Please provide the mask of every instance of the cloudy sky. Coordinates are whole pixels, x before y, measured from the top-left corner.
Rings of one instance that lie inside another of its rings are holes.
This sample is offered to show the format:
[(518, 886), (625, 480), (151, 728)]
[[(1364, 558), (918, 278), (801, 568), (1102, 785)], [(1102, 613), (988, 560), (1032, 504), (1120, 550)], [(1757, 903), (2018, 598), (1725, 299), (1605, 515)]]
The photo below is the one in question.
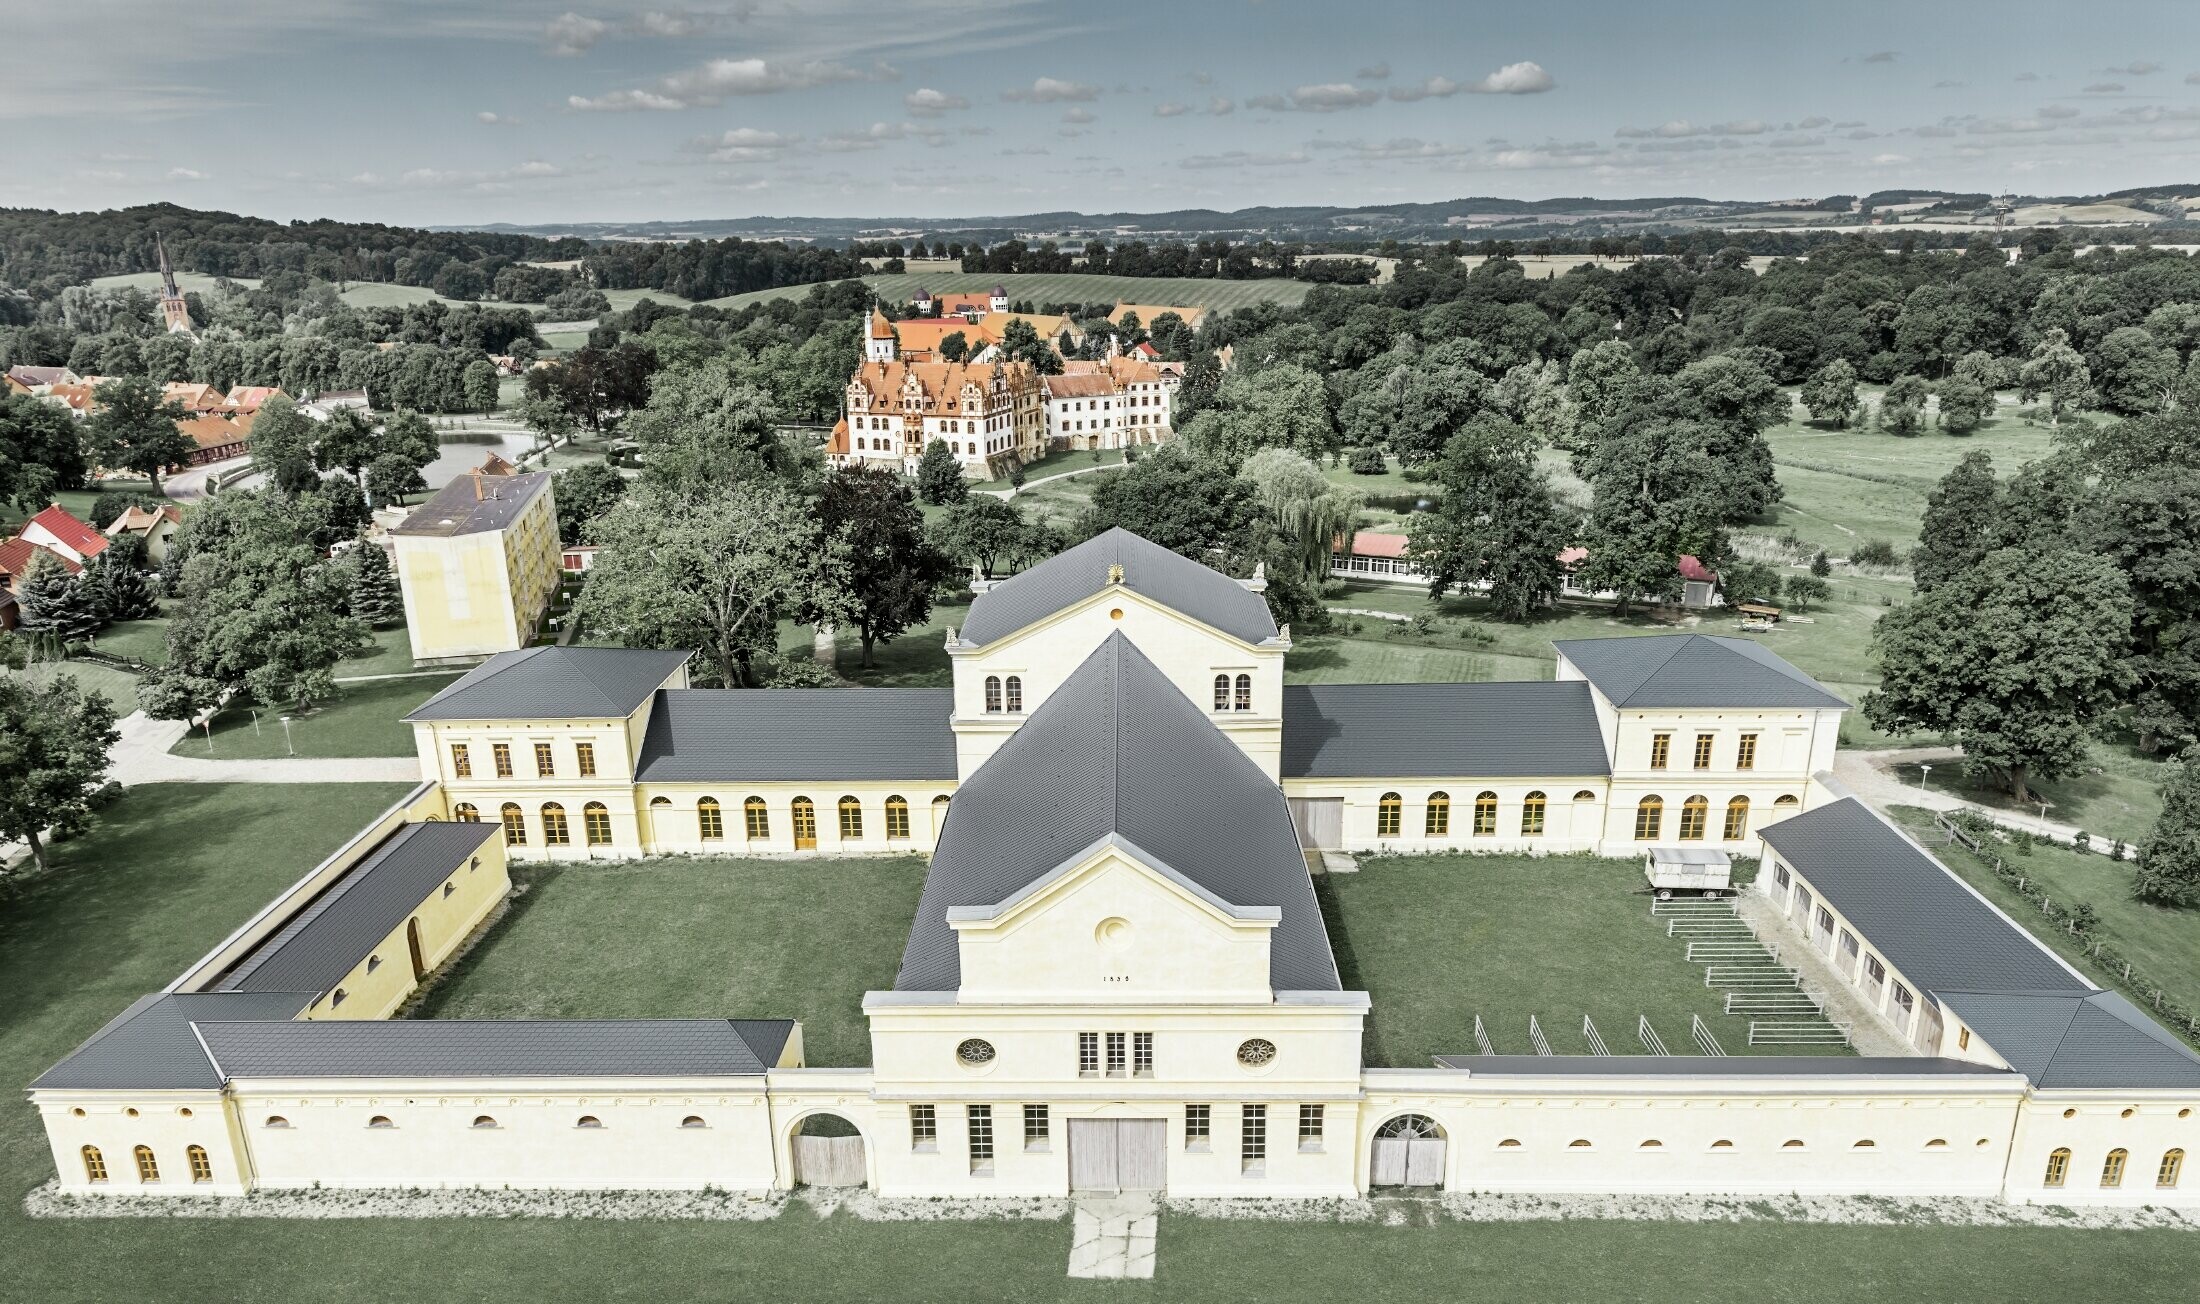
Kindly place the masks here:
[(1577, 195), (1771, 198), (1905, 186), (2068, 193), (2200, 179), (2200, 10), (2189, 0), (1917, 0), (1803, 4), (1787, 0), (1551, 0), (1505, 7), (1440, 0), (1303, 3), (1298, 0), (723, 0), (691, 8), (633, 7), (634, 0), (79, 0), (59, 22), (48, 0), (0, 0), (0, 128), (12, 144), (0, 173), (0, 205), (92, 209), (161, 199), (283, 218), (323, 216), (408, 223), (543, 222), (778, 215), (935, 215)]

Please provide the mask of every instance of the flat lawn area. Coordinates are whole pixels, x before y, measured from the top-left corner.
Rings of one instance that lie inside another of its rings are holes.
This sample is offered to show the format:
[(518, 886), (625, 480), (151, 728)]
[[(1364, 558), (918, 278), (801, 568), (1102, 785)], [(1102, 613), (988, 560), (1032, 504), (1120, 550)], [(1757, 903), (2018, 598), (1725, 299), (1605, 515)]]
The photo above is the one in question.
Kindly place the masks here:
[(416, 750), (411, 728), (400, 717), (455, 680), (456, 675), (411, 677), (340, 685), (340, 696), (292, 719), (287, 746), (280, 711), (258, 706), (256, 727), (253, 708), (234, 704), (213, 718), (210, 741), (206, 730), (192, 730), (170, 748), (171, 755), (225, 760), (281, 758), (290, 755), (328, 758), (408, 756)]
[(103, 694), (115, 708), (117, 720), (137, 710), (136, 690), (139, 682), (137, 676), (127, 671), (100, 664), (73, 660), (58, 662), (45, 662), (30, 666), (23, 672), (32, 683), (47, 683), (60, 676), (73, 677), (87, 693)]
[[(158, 297), (162, 281), (158, 270), (140, 273), (122, 274), (95, 278), (90, 281), (91, 287), (97, 289), (137, 288)], [(175, 275), (180, 290), (186, 293), (211, 291), (220, 278), (207, 274), (189, 271), (177, 271)], [(259, 278), (237, 277), (228, 279), (233, 283), (246, 288), (257, 288), (261, 282)]]
[[(1118, 466), (1124, 463), (1124, 451), (1120, 449), (1105, 450), (1071, 450), (1049, 453), (1024, 467), (1027, 482), (1065, 472), (1104, 466)], [(971, 489), (981, 491), (1004, 491), (1012, 487), (1007, 479), (972, 482)]]
[(423, 1018), (539, 1018), (790, 1017), (802, 1020), (807, 1062), (815, 1066), (869, 1065), (868, 1026), (860, 1007), (864, 991), (891, 988), (925, 874), (923, 857), (900, 856), (856, 859), (677, 858), (549, 866), (515, 862), (514, 877), (529, 887), (485, 941), (427, 998)]
[(338, 663), (333, 672), (338, 678), (374, 675), (408, 673), (415, 670), (407, 628), (401, 625), (393, 628), (372, 630), (374, 648), (360, 657)]
[[(96, 505), (103, 493), (124, 494), (150, 494), (150, 485), (148, 481), (129, 479), (111, 479), (98, 482), (99, 488), (58, 491), (52, 498), (72, 514), (89, 523)], [(34, 514), (11, 504), (6, 510), (4, 519), (14, 524), (20, 524)]]
[[(2080, 827), (2104, 842), (2119, 839), (2134, 846), (2145, 838), (2161, 812), (2160, 786), (2169, 776), (2175, 755), (2146, 756), (2122, 741), (2096, 740), (2091, 746), (2092, 761), (2087, 772), (2056, 780), (2029, 780), (2028, 787), (2049, 801), (2048, 819)], [(1959, 763), (1934, 764), (1930, 785), (1987, 806), (2024, 816), (2038, 816), (2038, 805), (2019, 802), (1989, 776), (1966, 775)], [(1905, 781), (1918, 782), (1922, 779), (1918, 765), (1904, 764), (1893, 768)]]
[[(1050, 303), (1112, 303), (1120, 301), (1202, 307), (1223, 313), (1264, 301), (1298, 305), (1312, 288), (1312, 283), (1281, 279), (1239, 280), (1187, 278), (1142, 278), (1084, 273), (1017, 274), (931, 273), (873, 274), (861, 278), (884, 300), (905, 303), (920, 287), (942, 292), (969, 292), (1003, 285), (1013, 301), (1029, 300), (1042, 307)], [(713, 306), (731, 310), (778, 298), (804, 298), (812, 288), (806, 284), (746, 293), (708, 301)]]
[[(2181, 910), (2137, 901), (2131, 895), (2135, 864), (2060, 846), (2003, 847), (2002, 858), (2059, 904), (2088, 903), (2099, 913), (2101, 933), (2110, 945), (2128, 955), (2137, 968), (2187, 1008), (2200, 1007), (2200, 910)], [(2105, 987), (2116, 988), (2121, 974), (2085, 954), (2083, 945), (2045, 920), (2037, 908), (1961, 844), (1950, 844), (1929, 811), (1913, 807), (1893, 807), (1890, 814), (1958, 874), (2027, 929)]]
[[(1673, 1054), (1695, 1054), (1689, 1016), (1701, 1015), (1730, 1054), (1749, 1054), (1747, 1019), (1722, 1013), (1720, 995), (1704, 985), (1702, 968), (1685, 958), (1685, 945), (1650, 916), (1651, 903), (1637, 861), (1579, 856), (1409, 855), (1364, 858), (1358, 874), (1322, 875), (1315, 880), (1346, 989), (1368, 990), (1374, 1001), (1363, 1044), (1366, 1063), (1380, 1067), (1428, 1067), (1433, 1054), (1474, 1054), (1473, 1022), (1479, 1014), (1498, 1053), (1533, 1054), (1528, 1019), (1536, 1015), (1555, 1054), (1589, 1054), (1581, 1019), (1591, 1016), (1613, 1054), (1643, 1053), (1636, 1035), (1637, 1017), (1645, 1015)], [(1846, 1052), (1842, 1047), (1765, 1047), (1787, 1053)]]
[[(1285, 666), (1285, 683), (1396, 683), (1471, 682), (1549, 678), (1555, 660), (1502, 655), (1438, 642), (1329, 634), (1297, 636)], [(1362, 621), (1365, 634), (1380, 633), (1381, 622), (1371, 619)]]
[(164, 613), (158, 617), (113, 624), (98, 633), (94, 644), (98, 650), (113, 655), (133, 658), (154, 665), (165, 664), (167, 649), (166, 642), (170, 614), (181, 605), (176, 599), (163, 599), (160, 604)]

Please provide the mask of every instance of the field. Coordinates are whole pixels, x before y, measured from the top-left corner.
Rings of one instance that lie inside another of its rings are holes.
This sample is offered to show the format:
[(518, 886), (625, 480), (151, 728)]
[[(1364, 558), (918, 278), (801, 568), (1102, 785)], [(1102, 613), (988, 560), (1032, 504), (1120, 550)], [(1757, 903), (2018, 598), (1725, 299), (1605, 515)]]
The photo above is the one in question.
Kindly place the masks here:
[(290, 755), (321, 758), (395, 757), (415, 754), (413, 731), (400, 718), (452, 681), (456, 675), (396, 678), (341, 685), (338, 697), (294, 718), (287, 731), (280, 721), (282, 711), (239, 703), (226, 708), (211, 721), (211, 732), (198, 728), (187, 733), (168, 750), (174, 755), (190, 758), (224, 760), (281, 758)]
[[(1040, 304), (1062, 302), (1094, 303), (1123, 301), (1197, 306), (1224, 313), (1265, 301), (1296, 306), (1312, 287), (1312, 283), (1287, 280), (1246, 280), (1142, 278), (1076, 273), (1046, 274), (927, 273), (871, 276), (863, 278), (883, 300), (905, 302), (921, 287), (940, 292), (969, 292), (1004, 285), (1012, 298)], [(713, 306), (731, 310), (776, 298), (802, 298), (811, 287), (803, 285), (747, 293), (708, 301)]]

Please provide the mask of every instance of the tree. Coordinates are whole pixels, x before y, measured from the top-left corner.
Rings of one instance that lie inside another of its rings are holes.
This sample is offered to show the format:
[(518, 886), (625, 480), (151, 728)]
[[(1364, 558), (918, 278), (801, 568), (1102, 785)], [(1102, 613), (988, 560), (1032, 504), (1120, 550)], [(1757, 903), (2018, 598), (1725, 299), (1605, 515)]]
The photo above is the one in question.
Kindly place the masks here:
[(1681, 593), (1678, 557), (1687, 553), (1715, 566), (1727, 548), (1723, 527), (1728, 496), (1709, 453), (1704, 423), (1653, 418), (1601, 437), (1589, 460), (1592, 503), (1583, 538), (1589, 555), (1579, 569), (1579, 580), (1589, 588), (1614, 590), (1619, 614), (1626, 614), (1638, 598), (1670, 600)]
[(1486, 415), (1472, 421), (1450, 440), (1437, 472), (1445, 491), (1434, 510), (1411, 517), (1409, 553), (1428, 575), (1431, 600), (1451, 590), (1485, 586), (1494, 614), (1505, 621), (1524, 621), (1559, 598), (1565, 575), (1557, 555), (1571, 542), (1570, 519), (1561, 509), (1537, 456), (1538, 440), (1523, 425)]
[(655, 353), (643, 344), (628, 342), (602, 347), (592, 344), (557, 360), (552, 366), (530, 369), (525, 386), (529, 399), (551, 401), (579, 426), (598, 436), (617, 425), (626, 414), (653, 400), (651, 378), (658, 365)]
[(1978, 428), (1991, 413), (1995, 402), (1993, 394), (1976, 380), (1956, 374), (1941, 382), (1938, 388), (1940, 423), (1944, 431), (1953, 435), (1969, 434)]
[(961, 362), (968, 356), (969, 346), (965, 334), (959, 330), (948, 334), (939, 341), (938, 352), (940, 357), (950, 362)]
[(1826, 580), (1815, 575), (1804, 574), (1786, 577), (1785, 588), (1788, 599), (1798, 610), (1807, 611), (1814, 606), (1821, 605), (1830, 597), (1831, 587)]
[(2156, 340), (2152, 333), (2140, 326), (2123, 326), (2109, 332), (2094, 348), (2088, 368), (2103, 407), (2120, 414), (2141, 414), (2161, 410), (2168, 405), (2180, 379), (2181, 362), (2176, 351)]
[(158, 599), (144, 572), (139, 568), (134, 550), (116, 542), (90, 559), (79, 578), (81, 592), (85, 602), (97, 616), (101, 625), (150, 618), (159, 615)]
[(1261, 448), (1286, 447), (1311, 460), (1323, 457), (1337, 444), (1337, 432), (1329, 411), (1329, 400), (1321, 378), (1311, 370), (1284, 363), (1254, 372), (1232, 372), (1223, 380), (1208, 408), (1178, 426), (1182, 440), (1229, 466), (1236, 467)]
[(839, 540), (847, 549), (848, 579), (845, 602), (835, 601), (835, 610), (849, 610), (857, 626), (862, 647), (862, 667), (872, 667), (874, 644), (889, 641), (930, 616), (933, 589), (952, 573), (952, 564), (926, 535), (924, 518), (906, 478), (887, 469), (857, 466), (837, 469), (826, 481), (816, 509), (829, 537)]
[(2187, 752), (2161, 787), (2162, 811), (2152, 829), (2139, 847), (2132, 891), (2137, 898), (2163, 905), (2189, 908), (2200, 905), (2200, 748)]
[(1960, 463), (1945, 474), (1928, 498), (1911, 564), (1916, 587), (1922, 593), (1976, 564), (1994, 546), (2000, 489), (1989, 452), (1981, 449), (1968, 452)]
[(497, 407), (500, 395), (500, 377), (495, 365), (484, 358), (468, 363), (462, 374), (461, 383), (467, 408), (472, 411), (491, 412)]
[(1030, 323), (1019, 318), (1009, 322), (1004, 330), (1000, 347), (1006, 361), (1028, 363), (1039, 375), (1059, 375), (1063, 370), (1063, 361), (1050, 342), (1040, 338)]
[(86, 590), (81, 574), (73, 573), (51, 554), (41, 551), (35, 553), (17, 594), (19, 609), (19, 629), (34, 642), (56, 652), (71, 643), (80, 642), (95, 633), (103, 623), (99, 609)]
[(1255, 488), (1217, 461), (1180, 444), (1169, 444), (1121, 471), (1099, 477), (1080, 530), (1089, 538), (1117, 526), (1206, 565), (1236, 552), (1246, 544), (1248, 526), (1261, 515)]
[(638, 444), (645, 482), (679, 490), (702, 489), (730, 482), (760, 478), (797, 481), (812, 469), (817, 454), (806, 454), (782, 436), (772, 399), (763, 389), (739, 379), (730, 363), (703, 366), (671, 368), (658, 373), (650, 391), (648, 405), (628, 418), (626, 430)]
[(362, 537), (346, 555), (350, 565), (348, 604), (350, 614), (372, 627), (388, 625), (400, 622), (404, 615), (402, 592), (388, 554), (379, 544)]
[(1820, 369), (1800, 390), (1800, 399), (1813, 420), (1824, 422), (1838, 428), (1847, 426), (1858, 410), (1859, 404), (1856, 370), (1846, 359), (1836, 358)]
[(1608, 339), (1575, 354), (1568, 364), (1566, 377), (1567, 409), (1564, 437), (1555, 443), (1573, 454), (1577, 472), (1585, 468), (1587, 460), (1623, 411), (1638, 403), (1644, 376), (1631, 348), (1623, 341)]
[(836, 622), (850, 615), (848, 545), (827, 532), (813, 505), (777, 483), (761, 481), (676, 489), (648, 482), (626, 495), (590, 527), (589, 535), (600, 547), (579, 601), (590, 623), (631, 647), (697, 648), (720, 685), (752, 687), (759, 678), (753, 668), (776, 659), (778, 622), (801, 615), (818, 622)]
[(578, 544), (582, 539), (586, 524), (606, 511), (626, 493), (629, 481), (615, 468), (605, 463), (586, 463), (556, 473), (552, 485), (553, 501), (558, 520), (560, 540), (568, 544)]
[(172, 466), (183, 464), (196, 450), (196, 443), (176, 424), (188, 416), (180, 404), (165, 399), (160, 386), (143, 377), (128, 377), (99, 384), (94, 395), (98, 407), (84, 422), (85, 444), (95, 451), (97, 461), (108, 467), (135, 471), (148, 479), (152, 494), (161, 494), (161, 473)]
[(2090, 741), (2101, 722), (2120, 706), (2132, 677), (2122, 658), (2129, 635), (2132, 608), (2129, 583), (2111, 560), (2073, 548), (2001, 548), (1922, 595), (1882, 615), (1875, 633), (1883, 682), (1862, 704), (1871, 723), (1890, 733), (1932, 731), (1963, 747), (1967, 771), (1996, 774), (2016, 799), (2031, 800), (2030, 777), (2056, 778), (2090, 762)]
[(2130, 579), (2133, 603), (2130, 658), (2137, 681), (2127, 722), (2144, 751), (2200, 738), (2200, 443), (2200, 415), (2180, 413), (2119, 422), (2095, 434), (2084, 447), (2095, 481), (2084, 508), (2074, 515), (2075, 545), (2112, 559)]
[(31, 513), (47, 505), (58, 490), (80, 488), (89, 472), (75, 420), (61, 406), (26, 395), (0, 395), (0, 504), (11, 504)]
[(1878, 412), (1878, 422), (1881, 428), (1892, 434), (1907, 436), (1919, 434), (1923, 427), (1923, 412), (1929, 391), (1923, 379), (1915, 375), (1903, 375), (1894, 380), (1883, 393)]
[(76, 827), (89, 817), (93, 797), (103, 782), (110, 748), (118, 739), (114, 709), (103, 695), (86, 692), (73, 676), (63, 674), (40, 686), (14, 676), (0, 676), (0, 838), (24, 841), (41, 872), (50, 868), (43, 839), (46, 829)]
[(1256, 452), (1242, 468), (1241, 475), (1254, 486), (1259, 503), (1293, 553), (1297, 572), (1318, 582), (1330, 569), (1333, 550), (1341, 543), (1349, 543), (1356, 518), (1366, 499), (1358, 491), (1332, 485), (1311, 461), (1287, 449), (1271, 448)]
[(1722, 566), (1719, 572), (1719, 586), (1729, 602), (1754, 601), (1777, 603), (1782, 590), (1782, 577), (1776, 568), (1764, 563), (1737, 559)]
[(990, 577), (1000, 562), (1027, 552), (1033, 528), (1013, 502), (987, 495), (974, 495), (952, 505), (931, 526), (932, 543), (954, 566), (975, 566), (982, 575)]
[(924, 501), (936, 506), (958, 503), (969, 497), (968, 483), (961, 466), (946, 441), (934, 439), (926, 445), (917, 470), (918, 491)]
[(251, 437), (252, 464), (281, 492), (294, 495), (319, 483), (314, 451), (320, 436), (319, 423), (303, 414), (287, 397), (271, 397), (255, 416)]
[(2091, 388), (2091, 377), (2085, 358), (2069, 343), (2067, 334), (2061, 328), (2050, 328), (2019, 372), (2020, 395), (2026, 402), (2043, 395), (2048, 403), (2052, 427), (2059, 428), (2060, 418), (2067, 411), (2079, 405)]

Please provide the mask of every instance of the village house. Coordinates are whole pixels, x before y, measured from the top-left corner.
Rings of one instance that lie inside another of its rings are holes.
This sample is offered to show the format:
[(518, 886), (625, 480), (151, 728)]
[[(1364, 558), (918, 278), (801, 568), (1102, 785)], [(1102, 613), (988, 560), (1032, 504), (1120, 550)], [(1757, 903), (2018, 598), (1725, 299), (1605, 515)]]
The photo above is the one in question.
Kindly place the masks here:
[(182, 523), (182, 509), (174, 505), (164, 505), (157, 509), (147, 509), (132, 504), (108, 526), (105, 533), (110, 540), (129, 535), (140, 539), (143, 544), (143, 554), (150, 564), (158, 566), (166, 561), (169, 543)]
[(453, 480), (390, 531), (406, 615), (407, 629), (415, 664), (465, 664), (530, 645), (559, 587), (562, 571), (550, 472), (492, 475), (475, 472)]

